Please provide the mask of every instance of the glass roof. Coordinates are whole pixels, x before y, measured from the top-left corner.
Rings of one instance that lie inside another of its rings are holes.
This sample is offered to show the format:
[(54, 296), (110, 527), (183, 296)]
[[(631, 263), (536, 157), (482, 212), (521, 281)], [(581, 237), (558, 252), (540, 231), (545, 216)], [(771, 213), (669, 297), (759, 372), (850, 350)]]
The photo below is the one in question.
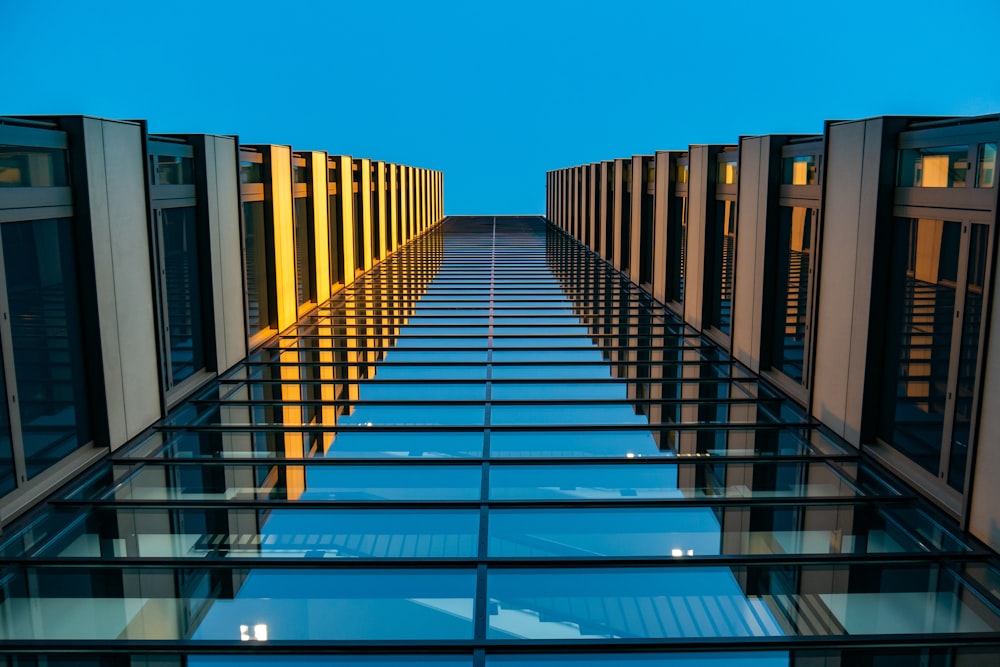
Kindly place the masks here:
[(159, 665), (428, 665), (532, 667), (559, 664), (779, 667), (879, 656), (895, 666), (989, 660), (1000, 645), (997, 570), (991, 556), (906, 488), (812, 421), (802, 409), (662, 308), (581, 245), (537, 218), (452, 218), (413, 241), (174, 411), (136, 444), (116, 453), (0, 537), (0, 653), (47, 655), (48, 664), (117, 665), (115, 654)]

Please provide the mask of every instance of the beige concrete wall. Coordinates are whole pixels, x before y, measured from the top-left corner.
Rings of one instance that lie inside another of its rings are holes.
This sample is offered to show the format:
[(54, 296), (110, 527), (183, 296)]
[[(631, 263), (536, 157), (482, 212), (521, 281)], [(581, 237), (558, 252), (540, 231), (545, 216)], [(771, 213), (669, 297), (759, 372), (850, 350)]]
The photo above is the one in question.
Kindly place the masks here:
[(247, 356), (247, 337), (242, 257), (243, 238), (241, 230), (239, 180), (237, 165), (239, 148), (234, 137), (210, 136), (205, 138), (205, 154), (209, 221), (209, 252), (211, 256), (216, 358), (219, 372), (225, 371)]
[(144, 170), (145, 154), (140, 125), (85, 117), (83, 124), (97, 301), (104, 382), (104, 410), (108, 420), (109, 446), (115, 450), (162, 416), (156, 330), (153, 306), (155, 299), (151, 277), (148, 212), (145, 196)]
[(770, 137), (745, 137), (740, 143), (740, 183), (737, 216), (736, 259), (734, 274), (734, 291), (732, 303), (732, 320), (731, 347), (733, 356), (756, 372), (760, 372), (760, 361), (765, 245), (768, 209)]
[(877, 186), (881, 148), (882, 120), (875, 119), (831, 125), (826, 161), (826, 194), (822, 225), (822, 245), (819, 249), (820, 266), (828, 268), (819, 275), (820, 296), (816, 314), (815, 373), (822, 381), (813, 383), (811, 413), (855, 446), (860, 446), (863, 392), (864, 387), (875, 233)]
[(697, 330), (701, 330), (703, 326), (703, 308), (705, 241), (706, 237), (707, 195), (709, 185), (710, 171), (714, 166), (709, 146), (691, 146), (689, 152), (689, 176), (687, 242), (685, 265), (684, 320)]

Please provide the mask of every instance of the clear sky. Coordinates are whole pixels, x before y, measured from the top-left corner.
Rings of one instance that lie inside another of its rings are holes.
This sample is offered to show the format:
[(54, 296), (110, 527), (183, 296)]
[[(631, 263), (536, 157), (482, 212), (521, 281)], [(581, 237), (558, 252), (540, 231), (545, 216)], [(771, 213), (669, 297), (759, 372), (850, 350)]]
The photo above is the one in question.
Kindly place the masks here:
[(1000, 21), (1000, 2), (885, 1), (787, 2), (646, 0), (640, 3), (545, 0), (434, 2), (427, 0), (344, 1), (174, 0), (167, 2), (80, 0), (0, 0), (0, 115), (66, 113), (149, 119), (151, 131), (238, 134), (244, 143), (279, 143), (406, 163), (445, 171), (446, 213), (543, 213), (545, 172), (549, 169), (697, 143), (733, 143), (742, 134), (821, 131), (823, 119), (883, 115), (958, 115), (1000, 112), (1000, 79), (993, 36)]

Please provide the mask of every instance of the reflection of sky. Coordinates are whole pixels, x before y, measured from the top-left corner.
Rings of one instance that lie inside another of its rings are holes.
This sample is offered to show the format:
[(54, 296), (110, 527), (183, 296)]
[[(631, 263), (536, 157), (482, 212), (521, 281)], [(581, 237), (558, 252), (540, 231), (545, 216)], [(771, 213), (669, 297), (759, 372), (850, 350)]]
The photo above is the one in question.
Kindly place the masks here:
[[(555, 277), (532, 276), (529, 289), (546, 292), (544, 305), (512, 298), (504, 304), (512, 309), (497, 312), (495, 334), (532, 335), (528, 339), (496, 338), (491, 359), (499, 364), (487, 369), (487, 352), (464, 348), (489, 347), (488, 310), (461, 327), (449, 327), (442, 315), (455, 313), (446, 308), (476, 305), (488, 298), (488, 288), (456, 298), (441, 294), (453, 288), (437, 284), (449, 271), (448, 237), (442, 271), (428, 289), (397, 341), (376, 370), (375, 378), (396, 383), (360, 382), (358, 407), (339, 423), (357, 425), (407, 425), (482, 426), (487, 415), (483, 405), (366, 406), (364, 401), (464, 400), (482, 402), (486, 397), (486, 382), (427, 384), (427, 380), (500, 380), (489, 387), (494, 400), (548, 401), (546, 405), (492, 405), (490, 424), (512, 426), (589, 425), (634, 427), (649, 423), (628, 404), (558, 405), (558, 400), (592, 399), (623, 400), (628, 395), (626, 382), (610, 382), (612, 371), (578, 319), (568, 319), (573, 309)], [(493, 511), (490, 520), (490, 555), (541, 557), (640, 555), (713, 555), (721, 553), (721, 529), (711, 508), (635, 509)], [(649, 430), (588, 430), (556, 432), (521, 430), (492, 432), (489, 441), (491, 456), (601, 456), (620, 459), (671, 454), (658, 448)], [(474, 431), (448, 434), (359, 432), (338, 434), (328, 456), (432, 457), (481, 456), (484, 435)], [(516, 637), (586, 636), (586, 629), (532, 614), (505, 609), (503, 574), (491, 586), (491, 598), (497, 588), (499, 614), (491, 616), (491, 634)], [(558, 499), (639, 495), (639, 490), (606, 488), (582, 468), (564, 467), (557, 487), (526, 474), (527, 497)], [(449, 532), (473, 536), (476, 525), (461, 522), (475, 519), (413, 514), (404, 528), (373, 514), (366, 532), (425, 532), (428, 540)], [(731, 570), (723, 566), (679, 571), (686, 586), (721, 599), (746, 600)], [(262, 534), (317, 533), (322, 514), (310, 511), (272, 512)], [(343, 469), (309, 466), (303, 499), (330, 497), (328, 490), (342, 483)], [(266, 587), (283, 588), (281, 574), (269, 574), (265, 585), (254, 572), (228, 607), (240, 607), (245, 596), (266, 595)], [(678, 496), (676, 467), (658, 466), (650, 497)], [(446, 617), (471, 621), (472, 606), (467, 601), (448, 599), (424, 603)], [(492, 495), (524, 494), (517, 481), (498, 471)], [(229, 609), (220, 621), (217, 602), (206, 618), (205, 628), (221, 622), (236, 628)], [(294, 615), (294, 610), (270, 608), (258, 601), (248, 603), (262, 619), (274, 613)], [(424, 556), (474, 556), (468, 545), (446, 552), (427, 550)], [(359, 519), (354, 517), (329, 525), (329, 531), (349, 532)], [(643, 484), (634, 473), (629, 481), (608, 480), (608, 486)], [(788, 658), (754, 663), (755, 667), (786, 664)], [(316, 556), (352, 556), (349, 550), (332, 550)], [(368, 468), (373, 488), (380, 487), (377, 468)], [(545, 604), (545, 584), (539, 585), (536, 603)], [(300, 637), (302, 631), (285, 636), (275, 629), (273, 639)], [(571, 383), (560, 380), (604, 380), (601, 384)], [(392, 555), (369, 545), (368, 555)], [(479, 363), (475, 366), (446, 366), (455, 361)], [(517, 350), (519, 346), (572, 349)], [(540, 361), (573, 362), (566, 365), (539, 365)], [(681, 580), (663, 574), (664, 586)], [(451, 337), (458, 333), (474, 336), (465, 340)], [(608, 589), (609, 600), (620, 593)], [(527, 308), (546, 305), (545, 311)], [(315, 494), (309, 488), (326, 489)]]

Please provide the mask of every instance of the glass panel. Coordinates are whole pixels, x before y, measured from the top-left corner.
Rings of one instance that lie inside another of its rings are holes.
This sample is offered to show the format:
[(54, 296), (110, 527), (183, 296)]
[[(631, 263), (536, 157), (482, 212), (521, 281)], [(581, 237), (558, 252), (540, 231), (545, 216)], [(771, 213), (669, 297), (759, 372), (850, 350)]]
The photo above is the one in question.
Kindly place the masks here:
[(677, 303), (683, 303), (684, 296), (687, 225), (687, 196), (674, 197), (674, 207), (668, 223), (668, 268), (669, 272), (668, 279), (669, 299)]
[(833, 506), (777, 507), (770, 506), (748, 507), (600, 508), (491, 510), (489, 521), (489, 555), (499, 557), (537, 558), (612, 557), (665, 557), (682, 558), (727, 555), (900, 553), (925, 551), (923, 547), (870, 506)]
[(272, 326), (272, 311), (270, 278), (273, 274), (273, 260), (268, 249), (272, 242), (268, 230), (263, 201), (244, 202), (246, 282), (248, 309), (249, 332), (251, 336)]
[[(348, 465), (344, 466), (316, 465), (160, 465), (146, 464), (135, 474), (115, 483), (110, 492), (103, 488), (108, 479), (101, 478), (97, 484), (86, 487), (73, 496), (88, 499), (101, 498), (113, 500), (325, 500), (348, 501), (417, 500), (476, 500), (480, 499), (481, 473), (479, 466), (438, 466)], [(298, 478), (302, 487), (293, 493), (292, 477)], [(123, 468), (122, 474), (130, 472), (130, 468)]]
[(818, 175), (821, 159), (815, 155), (805, 155), (786, 158), (782, 158), (781, 162), (782, 170), (782, 184), (789, 185), (813, 185), (818, 184)]
[(676, 164), (676, 183), (680, 184), (684, 184), (688, 183), (689, 177), (689, 168), (687, 164), (681, 163)]
[(0, 495), (6, 494), (17, 486), (17, 478), (14, 463), (8, 406), (7, 400), (8, 396), (6, 385), (6, 380), (2, 358), (0, 358), (0, 398), (0, 436)]
[(254, 558), (296, 558), (317, 559), (340, 558), (431, 558), (474, 557), (478, 550), (479, 510), (321, 510), (220, 508), (216, 509), (121, 508), (113, 510), (96, 509), (74, 521), (53, 540), (32, 549), (31, 556), (45, 558)]
[(977, 164), (977, 172), (976, 187), (983, 188), (988, 188), (993, 187), (995, 177), (996, 163), (997, 143), (985, 143), (979, 145)]
[(971, 446), (970, 442), (977, 374), (981, 364), (979, 350), (984, 311), (984, 297), (988, 267), (989, 225), (971, 223), (966, 287), (958, 363), (958, 374), (948, 476), (948, 484), (960, 491), (964, 490), (968, 454)]
[(914, 149), (907, 149), (899, 151), (899, 168), (897, 185), (903, 187), (950, 188), (965, 187), (969, 163), (969, 146), (957, 146), (929, 147)]
[(760, 499), (790, 497), (854, 497), (860, 494), (855, 487), (826, 464), (793, 462), (775, 463), (721, 463), (704, 461), (695, 463), (606, 465), (529, 465), (521, 466), (493, 465), (490, 469), (490, 498), (528, 500), (595, 500), (666, 499), (745, 498)]
[(76, 291), (77, 273), (71, 219), (5, 223), (1, 228), (11, 327), (14, 367), (27, 473), (30, 478), (51, 466), (91, 440), (79, 297)]
[(777, 264), (775, 269), (773, 327), (771, 350), (771, 365), (796, 382), (802, 383), (804, 379), (804, 364), (808, 325), (809, 300), (811, 289), (811, 269), (812, 235), (817, 213), (813, 208), (782, 206), (780, 224), (777, 242)]
[(716, 202), (715, 230), (713, 236), (714, 241), (710, 263), (712, 270), (711, 316), (710, 323), (726, 334), (730, 333), (736, 224), (736, 201), (725, 200)]
[(727, 154), (720, 154), (719, 159), (717, 173), (717, 184), (736, 184), (738, 177), (738, 160), (733, 158), (729, 158)]
[(170, 352), (170, 372), (173, 383), (179, 383), (206, 366), (204, 344), (202, 300), (203, 287), (200, 272), (199, 243), (195, 207), (161, 209), (164, 269), (162, 277), (166, 300), (167, 330)]
[(314, 289), (313, 264), (314, 266), (313, 237), (311, 226), (310, 200), (305, 197), (294, 198), (294, 219), (296, 282), (297, 305), (302, 305), (313, 300)]
[[(90, 571), (59, 568), (30, 568), (12, 573), (1, 585), (0, 615), (9, 620), (0, 629), (0, 640), (144, 640), (243, 641), (429, 639), (439, 640), (472, 639), (475, 570), (421, 570), (216, 569), (107, 569)], [(123, 596), (123, 580), (133, 584)]]
[[(186, 657), (185, 666), (192, 667), (299, 667), (303, 665), (318, 667), (472, 667), (472, 656), (430, 655), (405, 655), (401, 656), (372, 654), (363, 656), (335, 655), (310, 656), (297, 653), (293, 656), (255, 656), (249, 655), (229, 656), (219, 655)], [(161, 667), (174, 667), (171, 665), (165, 665)], [(759, 667), (770, 667), (768, 664)]]
[[(893, 271), (890, 286), (890, 313), (884, 384), (885, 400), (881, 435), (883, 439), (928, 471), (937, 474), (940, 464), (952, 340), (955, 326), (956, 287), (962, 226), (959, 222), (924, 219), (897, 220), (893, 251)], [(979, 318), (982, 305), (973, 297), (973, 317)], [(963, 411), (971, 410), (971, 398)], [(978, 333), (975, 352), (978, 356)]]
[(67, 151), (62, 149), (29, 148), (0, 145), (0, 187), (64, 187), (69, 185), (68, 178)]
[(241, 183), (250, 184), (264, 183), (264, 171), (262, 163), (246, 161), (240, 162), (240, 177)]
[(194, 184), (193, 159), (188, 157), (165, 155), (154, 156), (156, 168), (155, 184), (162, 185), (177, 185)]
[(990, 632), (1000, 628), (996, 613), (976, 598), (949, 572), (932, 565), (898, 564), (891, 567), (868, 565), (725, 567), (625, 568), (554, 570), (492, 570), (488, 575), (490, 613), (488, 637), (499, 639), (701, 638), (868, 635), (873, 634), (901, 636), (946, 633)]

